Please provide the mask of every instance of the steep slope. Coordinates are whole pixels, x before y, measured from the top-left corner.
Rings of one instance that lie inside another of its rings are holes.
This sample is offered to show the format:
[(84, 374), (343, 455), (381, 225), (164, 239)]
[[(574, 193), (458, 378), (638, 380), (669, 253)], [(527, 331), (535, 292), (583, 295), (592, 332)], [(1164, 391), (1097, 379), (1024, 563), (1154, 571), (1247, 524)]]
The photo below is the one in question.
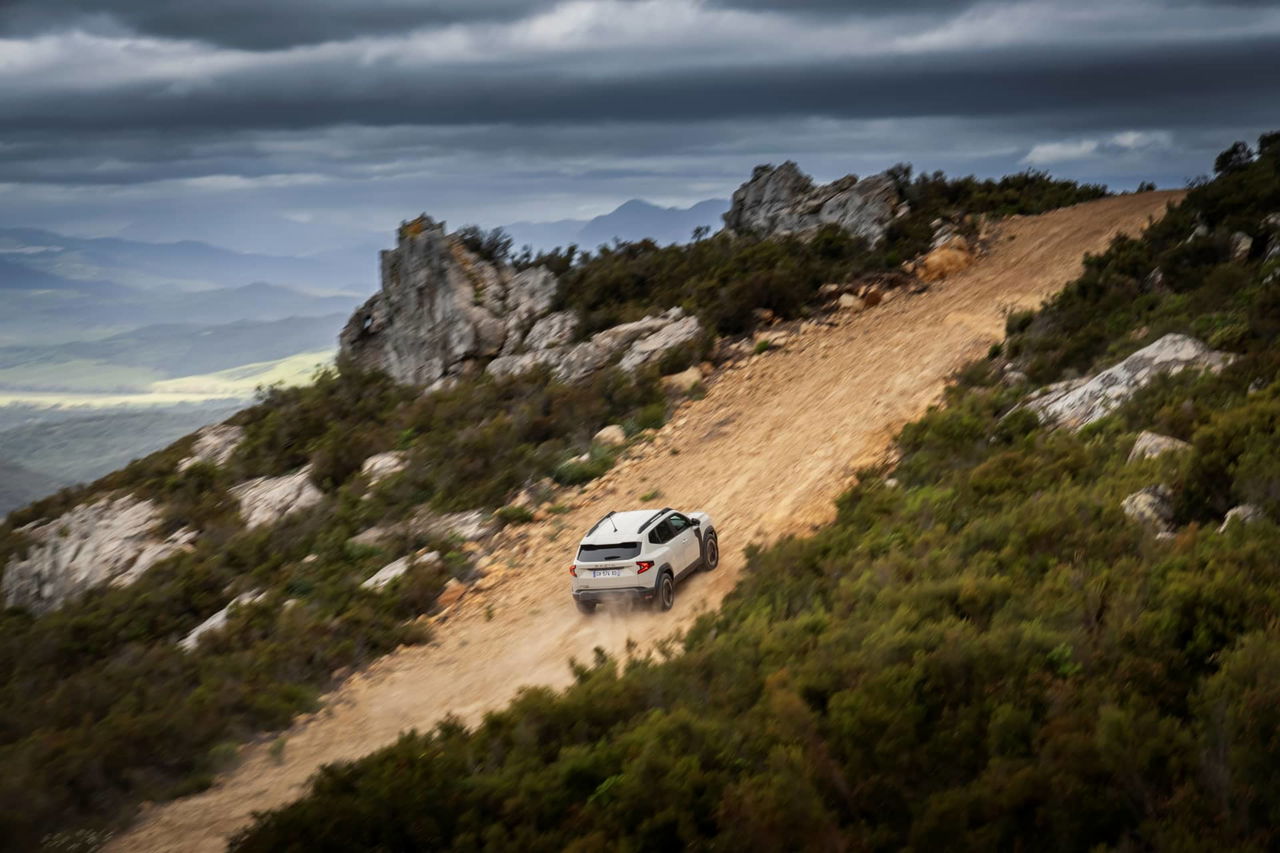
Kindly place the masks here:
[[(1033, 307), (1079, 273), (1083, 253), (1100, 251), (1116, 232), (1133, 233), (1179, 194), (1155, 193), (1101, 200), (1035, 217), (1011, 219), (983, 262), (917, 296), (901, 295), (866, 315), (838, 315), (834, 324), (806, 324), (781, 349), (714, 377), (704, 398), (687, 404), (648, 446), (635, 452), (573, 499), (569, 513), (508, 531), (486, 567), (489, 576), (446, 615), (437, 643), (389, 655), (328, 698), (323, 711), (294, 725), (282, 756), (264, 745), (247, 748), (239, 767), (203, 794), (145, 812), (134, 830), (114, 842), (112, 850), (220, 849), (229, 835), (248, 821), (252, 812), (279, 805), (298, 795), (310, 774), (323, 763), (356, 757), (385, 744), (406, 728), (426, 728), (450, 712), (471, 723), (508, 701), (520, 687), (535, 684), (559, 686), (569, 682), (568, 657), (589, 658), (596, 647), (623, 656), (630, 640), (647, 649), (722, 599), (743, 567), (742, 546), (804, 531), (830, 518), (833, 498), (848, 484), (853, 470), (884, 455), (892, 432), (937, 400), (947, 376), (999, 339), (1006, 311)], [(639, 505), (639, 496), (660, 488), (660, 503), (709, 510), (721, 529), (725, 558), (718, 573), (694, 578), (682, 589), (672, 613), (605, 613), (583, 618), (572, 608), (562, 573), (576, 535), (608, 508)]]

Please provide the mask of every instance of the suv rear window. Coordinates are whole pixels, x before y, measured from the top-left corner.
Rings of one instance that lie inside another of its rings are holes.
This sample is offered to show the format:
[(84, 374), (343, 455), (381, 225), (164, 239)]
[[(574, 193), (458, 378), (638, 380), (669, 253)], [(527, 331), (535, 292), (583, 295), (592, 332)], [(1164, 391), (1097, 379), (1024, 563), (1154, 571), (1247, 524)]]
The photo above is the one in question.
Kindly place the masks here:
[(584, 544), (580, 546), (578, 557), (579, 561), (592, 562), (629, 559), (640, 555), (640, 542), (625, 542), (613, 544)]

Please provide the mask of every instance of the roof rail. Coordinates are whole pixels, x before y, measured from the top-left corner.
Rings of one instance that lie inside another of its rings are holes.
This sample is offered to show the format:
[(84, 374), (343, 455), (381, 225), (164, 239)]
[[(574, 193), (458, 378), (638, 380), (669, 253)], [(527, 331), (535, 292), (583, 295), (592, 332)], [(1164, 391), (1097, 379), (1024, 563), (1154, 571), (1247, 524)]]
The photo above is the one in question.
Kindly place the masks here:
[(604, 521), (609, 519), (617, 511), (611, 510), (603, 516), (592, 526), (587, 535), (591, 535)]
[(672, 507), (665, 507), (658, 511), (643, 523), (637, 531), (637, 535), (644, 532), (650, 525), (667, 512), (671, 511)]

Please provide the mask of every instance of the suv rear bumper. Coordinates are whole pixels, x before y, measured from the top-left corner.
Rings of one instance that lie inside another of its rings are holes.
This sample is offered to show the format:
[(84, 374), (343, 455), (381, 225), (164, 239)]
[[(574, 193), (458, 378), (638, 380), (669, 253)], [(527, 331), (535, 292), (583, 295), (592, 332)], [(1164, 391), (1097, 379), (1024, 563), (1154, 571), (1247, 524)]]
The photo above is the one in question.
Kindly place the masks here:
[(656, 587), (620, 587), (616, 588), (586, 589), (575, 590), (571, 593), (574, 599), (580, 601), (599, 601), (620, 598), (630, 598), (653, 599), (656, 593)]

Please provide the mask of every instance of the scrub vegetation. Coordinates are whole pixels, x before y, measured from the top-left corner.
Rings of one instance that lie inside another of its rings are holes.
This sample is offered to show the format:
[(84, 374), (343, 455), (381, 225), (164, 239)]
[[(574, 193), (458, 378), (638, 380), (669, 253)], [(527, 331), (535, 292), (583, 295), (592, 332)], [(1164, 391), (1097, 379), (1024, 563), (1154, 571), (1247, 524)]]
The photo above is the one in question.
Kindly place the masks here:
[[(668, 406), (655, 371), (630, 378), (610, 372), (571, 388), (538, 373), (508, 380), (473, 379), (428, 395), (340, 363), (304, 387), (272, 388), (233, 420), (246, 434), (228, 464), (175, 468), (192, 450), (191, 436), (84, 487), (72, 488), (11, 514), (0, 528), (0, 567), (29, 546), (23, 527), (113, 491), (154, 499), (164, 510), (161, 533), (192, 526), (201, 532), (193, 550), (164, 561), (127, 588), (101, 587), (44, 616), (11, 608), (0, 617), (0, 849), (75, 846), (128, 819), (137, 803), (197, 792), (237, 756), (237, 743), (281, 729), (345, 674), (398, 646), (426, 639), (421, 621), (448, 580), (472, 572), (459, 542), (407, 536), (374, 548), (351, 540), (370, 527), (404, 519), (425, 506), (438, 512), (503, 507), (529, 482), (550, 476), (568, 485), (599, 476), (613, 459), (590, 442), (599, 427), (620, 422), (629, 434), (661, 425)], [(824, 683), (809, 685), (822, 661), (808, 658), (832, 625), (851, 641), (868, 624), (895, 636), (897, 622), (880, 626), (890, 604), (867, 601), (874, 584), (845, 600), (849, 578), (881, 578), (892, 596), (907, 593), (879, 568), (870, 573), (860, 531), (873, 507), (884, 506), (875, 560), (912, 562), (893, 548), (920, 549), (918, 518), (897, 515), (903, 501), (923, 512), (929, 490), (889, 492), (869, 477), (830, 532), (770, 551), (721, 615), (700, 625), (688, 640), (689, 653), (670, 664), (597, 662), (578, 671), (581, 684), (562, 699), (534, 691), (473, 735), (453, 724), (326, 777), (315, 798), (270, 818), (244, 841), (246, 848), (474, 845), (549, 847), (626, 840), (640, 846), (713, 837), (773, 819), (806, 823), (800, 840), (853, 819), (829, 800), (836, 767), (852, 758), (837, 750), (824, 755), (824, 778), (801, 785), (814, 750), (835, 749), (822, 728), (833, 696), (858, 688), (850, 667), (874, 667), (881, 658), (851, 658)], [(1032, 174), (992, 182), (918, 177), (900, 173), (914, 208), (877, 248), (828, 229), (811, 241), (716, 237), (682, 247), (622, 244), (587, 257), (560, 251), (564, 304), (583, 313), (588, 329), (684, 301), (721, 333), (745, 329), (757, 307), (790, 317), (806, 312), (821, 282), (890, 269), (928, 245), (934, 216), (1036, 211), (1097, 196), (1104, 191)], [(306, 464), (324, 499), (274, 525), (246, 530), (229, 489), (247, 478), (288, 474)], [(443, 563), (418, 565), (381, 591), (360, 583), (391, 560), (421, 548), (440, 551)], [(188, 653), (176, 642), (237, 595), (262, 596), (231, 611), (227, 626)], [(391, 449), (405, 452), (405, 469), (373, 487), (359, 472), (366, 457)], [(1002, 391), (971, 389), (955, 410), (992, 421)], [(978, 584), (976, 595), (990, 611), (1014, 596), (1013, 581), (999, 577)], [(649, 799), (641, 811), (622, 806), (658, 778), (669, 800)], [(487, 252), (506, 253), (502, 235), (471, 234)], [(295, 833), (312, 809), (332, 809), (327, 820)], [(930, 546), (951, 554), (956, 547), (939, 527)], [(949, 589), (951, 564), (940, 559), (931, 574)], [(926, 630), (926, 616), (905, 619), (901, 630)], [(1081, 657), (1070, 649), (1053, 652), (1066, 668)], [(1038, 447), (1034, 431), (1005, 449)], [(943, 466), (938, 483), (969, 474)], [(321, 824), (332, 827), (332, 838), (311, 841)], [(965, 569), (999, 574), (990, 560)], [(415, 819), (395, 817), (409, 797)], [(499, 518), (517, 524), (525, 517), (512, 509)], [(923, 761), (928, 755), (904, 753), (893, 761)]]
[[(594, 850), (615, 849), (1276, 849), (1280, 810), (1275, 733), (1280, 722), (1280, 525), (1280, 277), (1263, 218), (1280, 211), (1280, 137), (1268, 136), (1256, 156), (1225, 158), (1219, 172), (1140, 239), (1120, 239), (1039, 313), (1011, 318), (1007, 346), (962, 372), (942, 405), (902, 431), (895, 470), (868, 470), (839, 502), (837, 520), (815, 535), (751, 553), (741, 586), (683, 637), (680, 653), (619, 662), (603, 656), (575, 666), (576, 683), (562, 694), (532, 689), (470, 731), (452, 720), (356, 762), (324, 768), (306, 799), (264, 816), (232, 844), (237, 851), (336, 849)], [(1113, 415), (1078, 434), (1046, 427), (1015, 407), (1030, 387), (1003, 382), (1008, 359), (1040, 384), (1102, 366), (1171, 330), (1205, 336), (1240, 356), (1218, 375), (1184, 374), (1153, 384)], [(1154, 481), (1168, 484), (1178, 499), (1177, 536), (1160, 541), (1121, 513), (1122, 497)], [(1129, 464), (1128, 451), (1142, 428), (1190, 440), (1192, 451)], [(1269, 518), (1217, 531), (1224, 509), (1246, 500), (1261, 506)], [(1234, 249), (1237, 231), (1256, 238), (1247, 254)]]

